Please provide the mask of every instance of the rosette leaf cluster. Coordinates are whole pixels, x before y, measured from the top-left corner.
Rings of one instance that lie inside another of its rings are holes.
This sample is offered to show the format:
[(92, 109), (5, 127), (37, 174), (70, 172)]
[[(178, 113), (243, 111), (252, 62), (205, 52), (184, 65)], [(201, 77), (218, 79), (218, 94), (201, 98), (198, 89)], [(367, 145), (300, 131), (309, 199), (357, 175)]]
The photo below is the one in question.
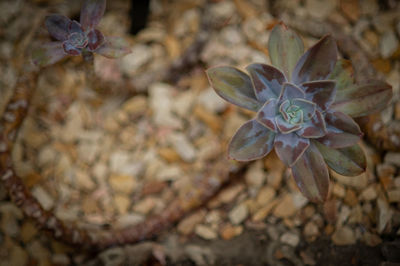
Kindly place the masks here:
[(65, 16), (57, 14), (53, 14), (46, 17), (45, 25), (49, 33), (56, 41), (40, 45), (40, 47), (34, 49), (32, 55), (33, 63), (39, 66), (45, 66), (53, 64), (67, 56), (87, 55), (93, 53), (97, 53), (109, 58), (117, 58), (130, 53), (130, 49), (126, 45), (123, 39), (119, 38), (107, 38), (96, 28), (105, 12), (106, 4), (106, 0), (85, 0), (82, 5), (80, 16), (80, 23)]
[(358, 143), (363, 134), (353, 118), (376, 112), (386, 106), (392, 96), (391, 86), (381, 81), (369, 81), (362, 85), (355, 84), (351, 63), (343, 59), (339, 59), (335, 39), (328, 34), (305, 52), (303, 42), (297, 34), (286, 27), (282, 22), (272, 30), (268, 44), (269, 55), (272, 65), (255, 63), (246, 67), (246, 73), (236, 68), (228, 66), (213, 67), (207, 70), (208, 79), (218, 95), (233, 104), (255, 112), (256, 116), (239, 128), (229, 144), (229, 157), (239, 161), (249, 161), (264, 157), (273, 149), (285, 165), (290, 168), (299, 189), (306, 197), (315, 202), (322, 202), (327, 199), (329, 188), (329, 168), (342, 175), (353, 176), (361, 174), (367, 168), (364, 154)]

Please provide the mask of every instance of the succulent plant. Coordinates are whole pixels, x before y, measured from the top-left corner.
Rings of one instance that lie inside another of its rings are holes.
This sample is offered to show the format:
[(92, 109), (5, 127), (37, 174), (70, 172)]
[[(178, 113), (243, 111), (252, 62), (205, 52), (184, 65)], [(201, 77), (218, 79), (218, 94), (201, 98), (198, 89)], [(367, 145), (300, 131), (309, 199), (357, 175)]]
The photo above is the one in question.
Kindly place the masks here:
[(240, 127), (231, 140), (228, 150), (230, 158), (240, 161), (249, 161), (264, 157), (274, 148), (276, 153), (285, 165), (290, 168), (299, 189), (306, 197), (315, 202), (322, 202), (327, 199), (329, 188), (329, 168), (342, 175), (353, 176), (365, 172), (366, 162), (364, 154), (358, 143), (363, 134), (352, 117), (359, 117), (382, 109), (392, 97), (391, 86), (381, 81), (369, 81), (364, 85), (355, 85), (351, 63), (343, 59), (339, 59), (335, 39), (329, 35), (325, 36), (303, 54), (304, 50), (303, 42), (297, 34), (286, 27), (282, 22), (272, 29), (268, 44), (269, 55), (272, 65), (255, 63), (246, 67), (248, 74), (236, 68), (228, 66), (213, 67), (207, 70), (208, 79), (218, 95), (237, 106), (256, 112), (255, 118), (250, 120)]
[(106, 0), (85, 0), (82, 6), (80, 16), (80, 23), (70, 19), (65, 16), (57, 14), (48, 15), (45, 21), (45, 25), (50, 35), (58, 41), (43, 44), (32, 52), (33, 63), (39, 66), (45, 66), (53, 64), (66, 56), (76, 56), (81, 55), (85, 56), (90, 55), (94, 52), (110, 58), (115, 58), (120, 57), (130, 52), (122, 39), (118, 38), (105, 38), (103, 34), (96, 28), (105, 12)]

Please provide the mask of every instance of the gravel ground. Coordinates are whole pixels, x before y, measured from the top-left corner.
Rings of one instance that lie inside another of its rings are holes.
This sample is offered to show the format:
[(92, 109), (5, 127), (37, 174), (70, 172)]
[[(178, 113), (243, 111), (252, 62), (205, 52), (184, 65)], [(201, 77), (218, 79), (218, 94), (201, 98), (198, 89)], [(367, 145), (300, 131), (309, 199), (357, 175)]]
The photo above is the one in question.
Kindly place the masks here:
[[(298, 190), (289, 172), (273, 153), (261, 160), (244, 165), (226, 160), (227, 143), (238, 127), (253, 115), (221, 100), (209, 86), (204, 69), (211, 66), (227, 64), (242, 68), (253, 62), (269, 63), (266, 46), (271, 29), (281, 18), (290, 25), (299, 21), (334, 22), (349, 36), (353, 38), (381, 77), (393, 86), (394, 98), (388, 107), (376, 117), (380, 128), (400, 128), (400, 5), (395, 1), (294, 0), (276, 1), (255, 0), (171, 1), (152, 0), (150, 17), (147, 27), (134, 36), (129, 35), (129, 3), (125, 1), (110, 1), (106, 14), (99, 27), (106, 35), (127, 36), (133, 53), (115, 61), (95, 56), (95, 81), (87, 78), (79, 58), (71, 58), (42, 71), (29, 114), (23, 125), (13, 152), (13, 158), (18, 174), (45, 209), (53, 211), (59, 219), (86, 229), (122, 228), (141, 223), (149, 217), (160, 213), (176, 199), (197, 191), (196, 184), (209, 175), (219, 175), (213, 169), (214, 165), (226, 164), (226, 169), (241, 168), (240, 173), (226, 184), (217, 195), (155, 238), (139, 244), (112, 248), (95, 255), (81, 252), (56, 241), (41, 231), (11, 202), (0, 183), (0, 265), (332, 265), (394, 265), (400, 262), (400, 149), (377, 146), (376, 141), (366, 138), (361, 143), (367, 155), (368, 169), (363, 175), (348, 178), (331, 172), (332, 187), (329, 199), (324, 205), (311, 204)], [(0, 4), (0, 115), (11, 94), (19, 72), (14, 63), (17, 48), (28, 34), (34, 20), (40, 26), (45, 14), (56, 12), (75, 17), (79, 11), (80, 1), (71, 1), (68, 5), (63, 1), (31, 0), (2, 0)], [(34, 43), (44, 41), (47, 35), (42, 26), (35, 33)], [(302, 35), (306, 46), (312, 45), (317, 39), (309, 35)], [(384, 143), (398, 143), (395, 135)]]

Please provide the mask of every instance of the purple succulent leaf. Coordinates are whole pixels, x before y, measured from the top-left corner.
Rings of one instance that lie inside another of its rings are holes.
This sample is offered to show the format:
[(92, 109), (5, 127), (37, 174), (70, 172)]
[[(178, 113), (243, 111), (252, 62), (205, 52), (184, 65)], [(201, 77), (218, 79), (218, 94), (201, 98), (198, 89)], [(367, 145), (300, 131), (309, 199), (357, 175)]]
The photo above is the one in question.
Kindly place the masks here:
[(304, 83), (301, 85), (304, 90), (306, 95), (306, 99), (307, 99), (315, 103), (322, 112), (326, 111), (331, 105), (335, 99), (336, 93), (335, 81), (331, 81), (325, 80), (323, 81), (316, 81), (308, 82)]
[(345, 113), (352, 117), (358, 117), (367, 115), (381, 110), (386, 107), (393, 95), (392, 88), (390, 85), (384, 82), (375, 80), (377, 81), (372, 81), (365, 85), (351, 87), (347, 89), (342, 90), (338, 90), (335, 101), (330, 108)]
[(337, 60), (336, 64), (332, 72), (327, 79), (336, 81), (336, 90), (338, 91), (342, 90), (347, 89), (354, 86), (355, 82), (354, 75), (354, 70), (353, 68), (350, 60), (342, 59), (338, 59), (340, 60)]
[(68, 34), (69, 30), (68, 29), (71, 22), (71, 20), (65, 16), (57, 14), (54, 14), (47, 16), (45, 21), (45, 25), (50, 35), (54, 38), (60, 41), (64, 41), (68, 38)]
[(297, 106), (302, 110), (303, 114), (303, 120), (306, 121), (310, 120), (314, 115), (316, 110), (316, 104), (312, 102), (305, 99), (293, 99), (292, 102), (293, 105)]
[(307, 121), (302, 124), (302, 128), (297, 131), (296, 133), (300, 136), (306, 138), (319, 138), (323, 137), (326, 133), (326, 127), (325, 123), (324, 118), (320, 111), (316, 110), (314, 115), (311, 120)]
[(312, 202), (323, 202), (327, 199), (328, 195), (329, 187), (329, 172), (321, 154), (317, 148), (311, 143), (310, 147), (304, 152), (304, 154), (300, 157), (292, 168), (292, 174), (300, 191)]
[(309, 139), (307, 139), (300, 137), (295, 133), (290, 133), (288, 134), (277, 134), (274, 145), (276, 153), (280, 159), (286, 166), (291, 167), (295, 164), (298, 159), (302, 156), (305, 151), (309, 146), (310, 143)]
[(327, 134), (321, 138), (318, 139), (321, 143), (329, 147), (334, 148), (343, 148), (355, 145), (359, 141), (363, 134), (360, 129), (357, 123), (349, 116), (343, 113), (336, 111), (330, 111), (325, 114), (325, 119), (327, 130)]
[(80, 22), (84, 30), (90, 30), (92, 29), (99, 24), (99, 22), (104, 14), (106, 6), (106, 0), (84, 0), (83, 4), (81, 8), (80, 18)]
[(293, 84), (289, 83), (284, 83), (282, 88), (281, 93), (279, 97), (279, 102), (282, 102), (286, 100), (291, 100), (295, 98), (304, 98), (305, 96), (305, 94), (302, 89)]
[(273, 99), (268, 100), (264, 105), (258, 112), (256, 116), (256, 120), (263, 125), (269, 129), (275, 132), (277, 132), (277, 128), (275, 120), (276, 113), (277, 107), (277, 99), (271, 98)]
[(279, 97), (282, 85), (286, 80), (285, 75), (278, 69), (272, 66), (264, 64), (260, 64), (252, 64), (246, 67), (246, 69), (249, 73), (253, 83), (255, 90), (255, 94), (257, 98), (260, 102), (265, 102), (271, 98), (277, 98)]
[(303, 43), (301, 39), (296, 33), (286, 27), (288, 26), (281, 22), (274, 27), (271, 33), (268, 43), (268, 48), (269, 54), (272, 64), (283, 71), (288, 80), (290, 80), (292, 72), (298, 60), (304, 52), (304, 47)]
[(82, 34), (84, 32), (82, 28), (80, 23), (74, 20), (69, 24), (68, 29), (69, 34), (76, 33)]
[(81, 49), (77, 48), (68, 41), (64, 41), (66, 42), (63, 42), (62, 46), (64, 50), (65, 53), (73, 56), (77, 56), (81, 54)]
[(286, 109), (289, 108), (290, 104), (290, 101), (288, 100), (283, 101), (280, 105), (279, 108), (278, 107), (280, 113), (285, 120), (288, 121), (289, 121), (289, 117), (287, 113), (286, 114)]
[(63, 58), (68, 55), (64, 52), (62, 42), (49, 42), (51, 43), (47, 43), (40, 45), (40, 46), (33, 49), (32, 54), (32, 63), (40, 67), (48, 66), (57, 62)]
[(283, 134), (287, 134), (295, 131), (300, 129), (301, 127), (301, 125), (299, 124), (292, 124), (286, 121), (285, 119), (278, 115), (278, 116), (275, 117), (275, 122), (279, 131), (283, 133)]
[(104, 36), (103, 35), (99, 30), (95, 29), (94, 29), (90, 31), (87, 36), (88, 36), (88, 47), (90, 51), (94, 51), (95, 50), (100, 46), (102, 45), (105, 40)]
[(206, 71), (209, 81), (211, 85), (219, 96), (231, 103), (244, 108), (254, 111), (258, 111), (262, 107), (262, 103), (257, 100), (254, 92), (253, 85), (249, 76), (245, 73), (235, 68), (227, 66), (223, 66), (219, 67), (215, 67), (211, 68)]
[(330, 168), (336, 172), (342, 175), (349, 176), (355, 176), (359, 175), (365, 171), (366, 167), (366, 160), (365, 155), (363, 151), (358, 144), (348, 147), (344, 148), (336, 149), (331, 148), (322, 144), (317, 141), (312, 141), (321, 153), (325, 161)]
[(124, 39), (123, 38), (111, 37), (107, 37), (103, 42), (103, 44), (98, 47), (95, 51), (95, 52), (108, 58), (119, 58), (128, 54), (132, 52), (131, 51), (128, 45)]
[(296, 84), (301, 84), (308, 81), (323, 80), (327, 78), (334, 68), (336, 64), (337, 58), (337, 47), (334, 39), (329, 34), (320, 40), (313, 46), (304, 53), (297, 63), (294, 69), (292, 76), (292, 81)]
[(275, 134), (274, 132), (269, 130), (254, 119), (249, 121), (240, 127), (233, 137), (229, 145), (228, 153), (230, 158), (240, 161), (248, 161), (258, 159), (263, 157), (269, 153), (272, 150), (274, 142)]

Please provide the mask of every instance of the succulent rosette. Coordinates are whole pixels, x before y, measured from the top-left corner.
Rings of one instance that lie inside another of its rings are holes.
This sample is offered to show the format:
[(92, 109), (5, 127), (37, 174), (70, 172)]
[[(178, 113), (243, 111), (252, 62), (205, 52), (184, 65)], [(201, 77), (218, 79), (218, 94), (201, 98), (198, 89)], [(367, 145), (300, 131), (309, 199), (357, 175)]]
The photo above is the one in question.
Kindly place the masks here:
[(269, 54), (272, 65), (257, 63), (246, 66), (248, 74), (236, 68), (228, 66), (213, 67), (207, 70), (209, 80), (216, 93), (226, 100), (240, 107), (256, 112), (255, 118), (250, 120), (240, 127), (229, 144), (229, 157), (239, 161), (249, 161), (264, 157), (273, 149), (286, 166), (291, 168), (292, 174), (301, 192), (313, 202), (322, 202), (327, 199), (329, 188), (329, 174), (328, 167), (341, 175), (354, 176), (362, 173), (367, 168), (364, 154), (358, 143), (363, 134), (352, 117), (359, 117), (382, 109), (392, 97), (392, 91), (389, 85), (380, 81), (372, 81), (360, 86), (355, 84), (351, 64), (347, 60), (339, 59), (335, 40), (328, 34), (305, 52), (303, 42), (296, 33), (288, 29), (282, 22), (272, 30), (268, 45)]
[(85, 0), (82, 6), (80, 16), (80, 23), (62, 15), (54, 14), (47, 16), (45, 21), (45, 25), (49, 33), (56, 41), (44, 44), (34, 50), (32, 55), (33, 59), (33, 63), (40, 66), (44, 66), (52, 64), (67, 56), (71, 56), (86, 55), (92, 53), (97, 53), (110, 58), (115, 58), (120, 57), (130, 52), (123, 39), (117, 38), (105, 38), (103, 34), (96, 28), (105, 12), (106, 4), (106, 0)]

